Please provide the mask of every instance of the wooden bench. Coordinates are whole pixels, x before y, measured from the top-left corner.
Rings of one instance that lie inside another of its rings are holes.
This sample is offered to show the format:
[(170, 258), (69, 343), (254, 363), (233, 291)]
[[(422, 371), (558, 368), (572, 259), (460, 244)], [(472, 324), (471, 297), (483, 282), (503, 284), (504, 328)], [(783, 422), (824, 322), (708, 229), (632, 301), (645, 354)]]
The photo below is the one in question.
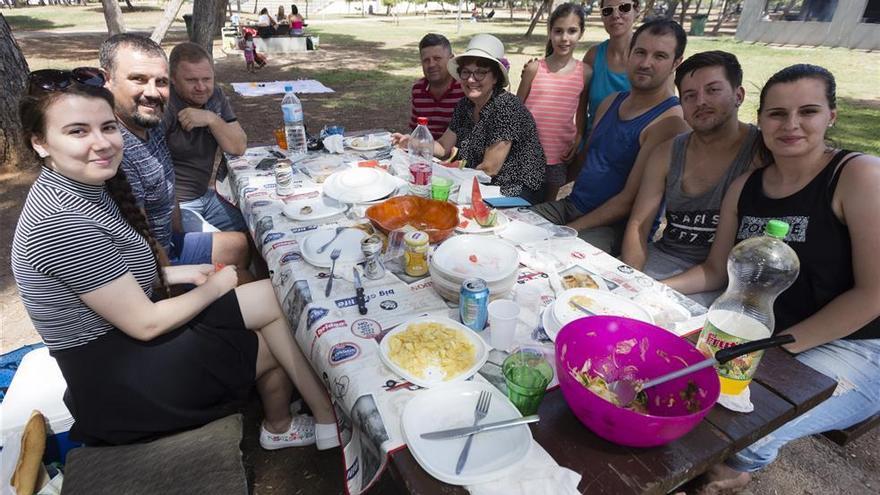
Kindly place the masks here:
[(872, 429), (880, 424), (880, 414), (876, 414), (866, 420), (847, 429), (830, 431), (823, 434), (825, 437), (839, 445), (844, 446), (860, 437)]

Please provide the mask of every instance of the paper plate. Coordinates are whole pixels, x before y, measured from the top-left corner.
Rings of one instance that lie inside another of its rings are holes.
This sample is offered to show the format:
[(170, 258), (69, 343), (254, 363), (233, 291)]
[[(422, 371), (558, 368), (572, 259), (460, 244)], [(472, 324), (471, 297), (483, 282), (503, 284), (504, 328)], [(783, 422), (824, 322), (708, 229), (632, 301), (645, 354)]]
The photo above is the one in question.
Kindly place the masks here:
[[(485, 363), (488, 357), (488, 347), (481, 337), (469, 328), (449, 318), (435, 317), (421, 317), (409, 321), (398, 326), (383, 337), (380, 346), (380, 357), (384, 364), (394, 372), (413, 384), (427, 388), (452, 382), (464, 380), (474, 375)], [(453, 329), (459, 332), (475, 346), (475, 356), (473, 366), (456, 376), (447, 378), (443, 370), (435, 366), (426, 368), (424, 377), (415, 376), (394, 362), (389, 355), (391, 337), (407, 330), (409, 326), (418, 323), (438, 323), (447, 328)]]
[[(459, 223), (455, 228), (456, 232), (468, 234), (476, 234), (493, 233), (501, 230), (509, 224), (510, 220), (505, 214), (498, 210), (496, 210), (496, 221), (494, 225), (490, 227), (482, 227), (475, 220), (466, 218), (460, 211), (459, 214)], [(465, 226), (461, 225), (466, 222), (467, 222)]]
[(357, 167), (348, 169), (332, 174), (325, 180), (323, 188), (324, 193), (332, 198), (344, 203), (360, 203), (377, 200), (388, 196), (396, 190), (398, 185), (394, 179), (387, 172), (374, 168)]
[(490, 283), (507, 278), (519, 268), (519, 252), (510, 244), (497, 238), (474, 235), (461, 235), (452, 237), (441, 244), (434, 252), (430, 262), (445, 278), (452, 280), (464, 280), (469, 278), (478, 277)]
[(551, 340), (555, 342), (556, 337), (561, 330), (562, 327), (553, 319), (553, 306), (549, 304), (542, 312), (542, 325), (546, 334)]
[(391, 146), (390, 137), (386, 134), (381, 134), (377, 135), (348, 138), (344, 139), (344, 145), (352, 150), (361, 151), (371, 151), (380, 149)]
[[(588, 316), (567, 303), (575, 297), (580, 304), (597, 315), (622, 316), (654, 324), (652, 316), (644, 307), (628, 299), (606, 291), (584, 288), (576, 288), (567, 290), (558, 295), (552, 306), (552, 319), (559, 325), (560, 329), (570, 322)], [(551, 336), (547, 333), (554, 340), (556, 335)]]
[(315, 189), (299, 192), (295, 195), (286, 199), (282, 212), (286, 216), (292, 219), (300, 221), (308, 221), (326, 218), (343, 213), (347, 210), (347, 205), (341, 203), (333, 199), (322, 194), (320, 190)]
[(331, 267), (330, 255), (335, 248), (341, 248), (341, 254), (336, 262), (344, 262), (359, 263), (365, 259), (359, 242), (368, 234), (359, 229), (349, 228), (341, 232), (334, 242), (321, 253), (317, 253), (317, 250), (335, 235), (335, 228), (321, 230), (310, 235), (303, 240), (301, 246), (301, 253), (305, 261), (316, 267)]
[(473, 425), (475, 407), (481, 391), (488, 391), (493, 394), (486, 417), (480, 423), (502, 421), (522, 416), (500, 391), (489, 384), (481, 382), (460, 382), (418, 393), (406, 406), (401, 417), (401, 428), (408, 447), (416, 460), (429, 474), (446, 483), (457, 485), (470, 485), (502, 478), (517, 469), (527, 457), (532, 443), (531, 429), (524, 425), (482, 433), (473, 437), (467, 462), (459, 475), (455, 475), (455, 466), (467, 438), (432, 440), (421, 439), (420, 434), (428, 432)]

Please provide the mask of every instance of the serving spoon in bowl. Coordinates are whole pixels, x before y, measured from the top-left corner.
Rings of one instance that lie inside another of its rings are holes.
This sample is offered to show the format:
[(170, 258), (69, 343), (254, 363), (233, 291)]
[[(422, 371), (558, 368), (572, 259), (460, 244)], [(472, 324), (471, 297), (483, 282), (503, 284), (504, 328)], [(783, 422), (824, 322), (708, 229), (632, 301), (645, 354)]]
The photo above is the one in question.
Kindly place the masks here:
[(640, 392), (652, 387), (689, 374), (716, 364), (722, 364), (749, 353), (794, 342), (796, 338), (788, 334), (747, 342), (717, 351), (713, 356), (681, 369), (644, 382), (637, 380), (621, 379), (607, 384), (607, 389), (616, 396), (619, 407), (625, 407), (631, 403)]

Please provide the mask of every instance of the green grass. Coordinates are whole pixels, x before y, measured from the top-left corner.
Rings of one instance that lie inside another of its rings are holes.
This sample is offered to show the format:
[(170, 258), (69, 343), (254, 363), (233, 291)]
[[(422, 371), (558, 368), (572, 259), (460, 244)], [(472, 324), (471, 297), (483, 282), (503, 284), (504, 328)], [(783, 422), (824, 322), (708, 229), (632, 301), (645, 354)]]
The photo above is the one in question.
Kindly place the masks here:
[[(14, 33), (28, 31), (44, 31), (58, 29), (77, 31), (107, 30), (101, 5), (93, 3), (85, 6), (54, 6), (40, 7), (32, 6), (17, 8), (13, 10), (4, 9), (3, 14)], [(152, 2), (147, 3), (133, 2), (135, 9), (130, 11), (122, 4), (123, 21), (127, 30), (144, 31), (151, 31), (161, 17), (164, 7), (158, 7)], [(178, 15), (179, 20), (183, 14), (191, 12), (191, 3), (187, 2), (182, 7)]]

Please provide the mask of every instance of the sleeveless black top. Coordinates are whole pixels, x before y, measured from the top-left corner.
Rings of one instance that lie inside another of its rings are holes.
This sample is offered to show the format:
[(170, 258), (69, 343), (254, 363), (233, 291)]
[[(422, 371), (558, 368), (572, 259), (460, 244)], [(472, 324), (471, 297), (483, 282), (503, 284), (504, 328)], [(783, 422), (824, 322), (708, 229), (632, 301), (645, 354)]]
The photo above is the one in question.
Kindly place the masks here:
[[(853, 156), (843, 160), (851, 152), (841, 149), (815, 178), (802, 189), (784, 198), (769, 198), (763, 193), (762, 180), (764, 169), (755, 170), (745, 183), (738, 202), (739, 227), (736, 238), (737, 242), (752, 237), (762, 235), (767, 222), (772, 219), (787, 221), (791, 228), (785, 239), (786, 243), (794, 249), (800, 259), (800, 272), (793, 285), (781, 294), (775, 302), (776, 332), (784, 330), (815, 314), (832, 300), (854, 286), (851, 245), (848, 227), (837, 218), (832, 209), (832, 200), (841, 172)], [(880, 317), (846, 337), (851, 340), (880, 338)]]

